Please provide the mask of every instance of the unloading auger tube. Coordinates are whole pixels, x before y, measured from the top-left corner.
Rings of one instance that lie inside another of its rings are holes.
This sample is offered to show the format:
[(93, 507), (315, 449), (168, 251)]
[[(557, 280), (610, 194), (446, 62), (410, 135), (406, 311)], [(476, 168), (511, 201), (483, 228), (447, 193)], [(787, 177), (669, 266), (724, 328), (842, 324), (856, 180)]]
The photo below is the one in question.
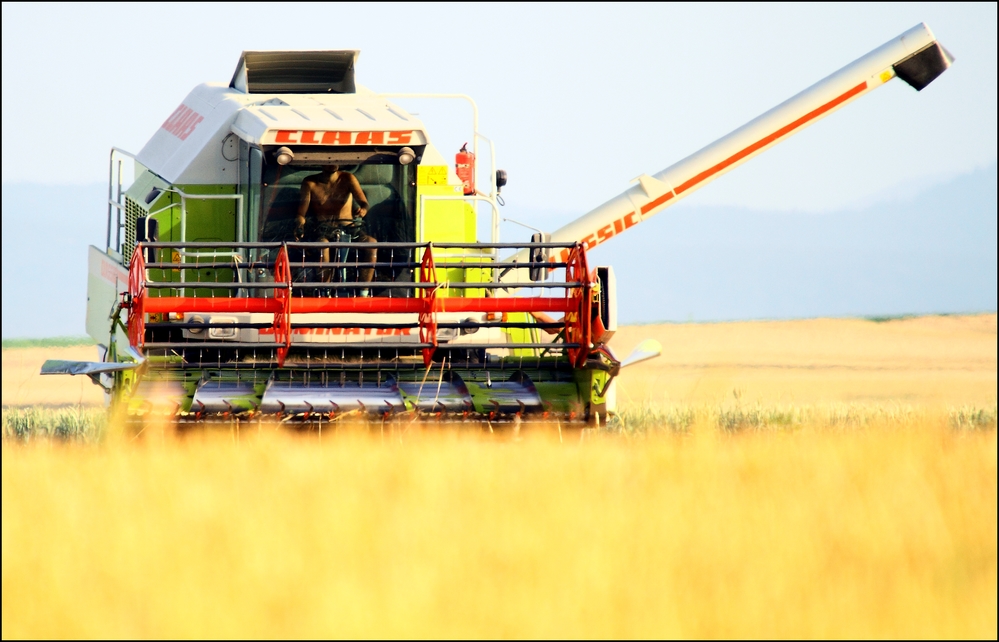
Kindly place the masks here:
[[(84, 374), (104, 389), (112, 405), (141, 420), (160, 415), (179, 422), (265, 418), (308, 425), (356, 417), (435, 421), (594, 422), (614, 411), (614, 378), (622, 368), (660, 355), (661, 346), (649, 339), (620, 361), (607, 345), (616, 331), (615, 283), (611, 267), (589, 267), (586, 251), (627, 230), (743, 162), (896, 76), (920, 91), (953, 62), (925, 25), (920, 24), (713, 144), (653, 176), (641, 175), (634, 187), (550, 235), (538, 234), (528, 244), (498, 242), (498, 193), (506, 178), (492, 163), (489, 192), (476, 191), (468, 179), (481, 140), (493, 144), (478, 131), (475, 104), (471, 152), (462, 152), (464, 182), (436, 148), (416, 115), (353, 82), (358, 51), (244, 51), (231, 83), (204, 83), (191, 92), (137, 155), (111, 150), (106, 248), (89, 247), (87, 332), (99, 345), (99, 362), (47, 361), (41, 374)], [(349, 211), (354, 221), (332, 226), (306, 198), (319, 184), (341, 221)], [(491, 243), (478, 242), (478, 207), (491, 213)], [(122, 185), (122, 163), (134, 159), (137, 174), (131, 186)], [(350, 185), (348, 197), (334, 185)]]
[[(632, 180), (637, 184), (579, 218), (553, 232), (547, 238), (554, 242), (580, 242), (589, 250), (609, 240), (658, 213), (757, 155), (783, 141), (897, 76), (919, 92), (950, 67), (954, 59), (937, 41), (927, 25), (922, 22), (720, 139), (654, 175), (643, 174)], [(514, 270), (504, 276), (511, 280), (524, 280), (527, 270)], [(510, 261), (528, 261), (529, 254), (522, 252), (506, 259)]]

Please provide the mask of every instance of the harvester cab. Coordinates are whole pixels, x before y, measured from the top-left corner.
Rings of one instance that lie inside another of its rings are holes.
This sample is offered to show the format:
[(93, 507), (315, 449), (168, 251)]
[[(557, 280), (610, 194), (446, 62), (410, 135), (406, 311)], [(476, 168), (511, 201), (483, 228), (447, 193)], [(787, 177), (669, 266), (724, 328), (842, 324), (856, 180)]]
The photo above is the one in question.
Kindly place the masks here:
[[(474, 114), (469, 140), (451, 163), (435, 148), (421, 120), (389, 99), (432, 97), (418, 94), (376, 94), (354, 83), (357, 51), (246, 51), (229, 83), (200, 84), (183, 100), (138, 154), (111, 150), (107, 238), (104, 248), (90, 247), (87, 331), (101, 346), (101, 362), (48, 362), (44, 374), (86, 374), (105, 388), (115, 404), (137, 418), (161, 412), (181, 421), (272, 415), (291, 421), (334, 420), (352, 413), (387, 418), (420, 415), (439, 419), (596, 421), (614, 410), (614, 378), (621, 367), (659, 355), (660, 346), (646, 341), (623, 363), (608, 348), (617, 326), (613, 269), (588, 265), (586, 251), (629, 229), (746, 160), (897, 75), (920, 90), (952, 63), (925, 25), (920, 24), (720, 140), (654, 176), (642, 175), (622, 194), (550, 235), (539, 232), (521, 244), (499, 242), (499, 193), (507, 175), (495, 167), (493, 144), (478, 131), (477, 106), (463, 94), (435, 97), (469, 101)], [(123, 185), (122, 167), (133, 161), (135, 180)], [(479, 167), (481, 142), (490, 160), (487, 174)]]

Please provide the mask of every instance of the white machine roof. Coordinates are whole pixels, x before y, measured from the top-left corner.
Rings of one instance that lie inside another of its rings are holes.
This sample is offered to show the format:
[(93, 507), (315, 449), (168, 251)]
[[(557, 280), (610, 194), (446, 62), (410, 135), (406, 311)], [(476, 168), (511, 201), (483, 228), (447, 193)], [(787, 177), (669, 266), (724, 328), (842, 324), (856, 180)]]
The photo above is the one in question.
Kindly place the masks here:
[(247, 142), (260, 145), (278, 144), (283, 145), (394, 145), (425, 144), (427, 140), (422, 124), (413, 116), (377, 97), (353, 94), (309, 96), (284, 95), (261, 104), (248, 105), (241, 110), (231, 130)]
[[(138, 154), (139, 162), (172, 184), (185, 185), (204, 184), (235, 184), (238, 179), (236, 155), (224, 150), (235, 136), (253, 145), (320, 146), (366, 145), (389, 146), (426, 145), (429, 140), (423, 124), (419, 119), (367, 89), (349, 84), (340, 84), (350, 93), (302, 93), (303, 89), (320, 86), (303, 84), (300, 73), (297, 85), (289, 85), (289, 93), (253, 93), (252, 72), (249, 93), (240, 89), (248, 87), (239, 74), (245, 74), (246, 63), (254, 60), (253, 55), (263, 56), (262, 52), (244, 52), (232, 84), (206, 83), (195, 88), (166, 120)], [(320, 54), (336, 54), (345, 61), (348, 53), (355, 59), (357, 52), (268, 52), (267, 59), (272, 61), (277, 54), (298, 54), (312, 64)]]

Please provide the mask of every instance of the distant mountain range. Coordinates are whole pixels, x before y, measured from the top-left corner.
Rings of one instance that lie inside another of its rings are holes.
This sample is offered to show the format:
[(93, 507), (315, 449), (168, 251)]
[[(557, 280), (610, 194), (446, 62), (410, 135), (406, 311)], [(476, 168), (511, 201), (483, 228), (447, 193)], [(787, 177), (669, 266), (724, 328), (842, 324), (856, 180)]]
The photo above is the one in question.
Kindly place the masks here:
[[(997, 307), (997, 169), (995, 164), (920, 192), (899, 195), (898, 200), (855, 210), (818, 214), (784, 213), (679, 204), (589, 254), (591, 265), (609, 264), (615, 267), (621, 321), (626, 323), (797, 318), (823, 316), (878, 316), (995, 311)], [(84, 334), (87, 246), (104, 244), (106, 220), (106, 185), (5, 184), (2, 188), (2, 336), (6, 338)], [(536, 219), (555, 220), (554, 216), (538, 213)], [(514, 210), (521, 221), (525, 210)]]
[(898, 200), (854, 210), (819, 214), (756, 211), (727, 207), (686, 206), (683, 202), (642, 224), (633, 235), (616, 238), (591, 252), (590, 264), (613, 264), (617, 278), (621, 321), (626, 322), (774, 319), (826, 316), (868, 316), (995, 311), (997, 307), (997, 177), (996, 164), (914, 194), (900, 194)]

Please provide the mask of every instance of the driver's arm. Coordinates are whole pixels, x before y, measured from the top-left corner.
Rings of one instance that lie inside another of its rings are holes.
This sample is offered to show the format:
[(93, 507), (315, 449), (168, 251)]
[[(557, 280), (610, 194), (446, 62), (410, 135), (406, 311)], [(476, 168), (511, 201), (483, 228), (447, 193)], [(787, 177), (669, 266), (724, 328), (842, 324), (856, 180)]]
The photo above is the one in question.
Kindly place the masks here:
[(368, 210), (368, 204), (364, 192), (355, 176), (352, 174), (347, 174), (350, 178), (350, 186), (352, 195), (355, 203), (357, 203), (359, 209), (357, 215), (361, 217), (365, 217)]

